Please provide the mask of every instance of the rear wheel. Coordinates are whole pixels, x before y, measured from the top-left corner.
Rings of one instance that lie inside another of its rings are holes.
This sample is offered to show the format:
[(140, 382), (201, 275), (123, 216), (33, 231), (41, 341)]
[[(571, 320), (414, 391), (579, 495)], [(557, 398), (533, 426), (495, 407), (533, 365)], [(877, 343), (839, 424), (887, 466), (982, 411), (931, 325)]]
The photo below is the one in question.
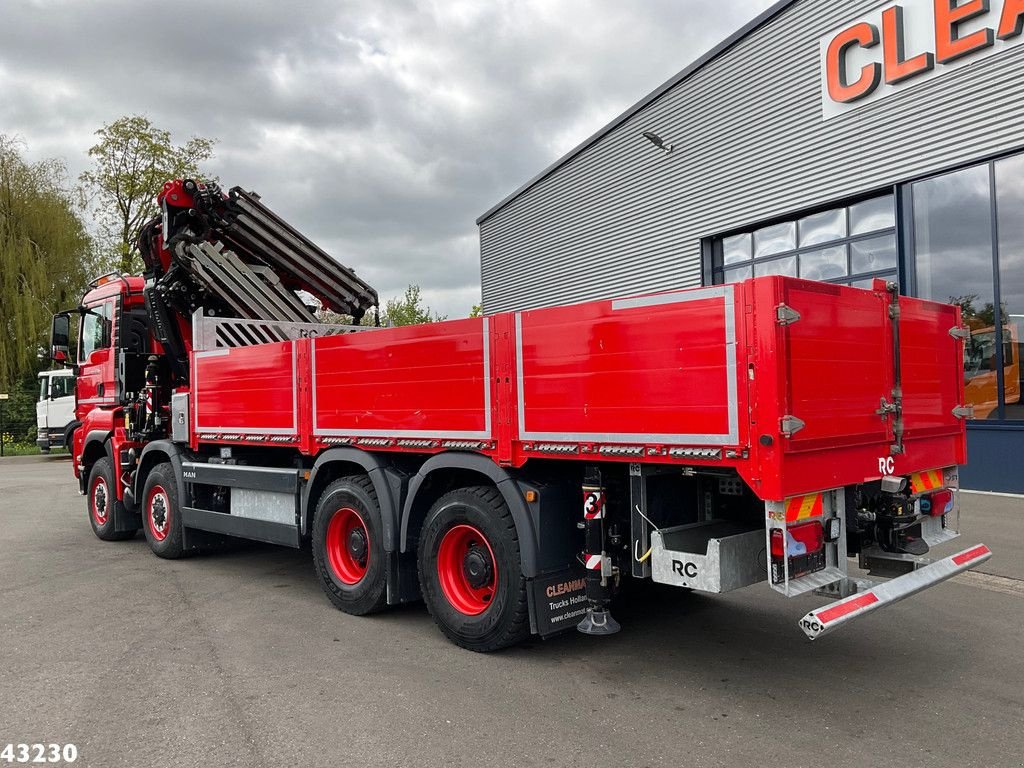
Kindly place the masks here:
[(162, 463), (153, 468), (147, 477), (142, 498), (142, 507), (143, 527), (147, 541), (151, 549), (157, 556), (168, 559), (175, 559), (181, 557), (183, 550), (183, 536), (180, 509), (178, 503), (176, 479), (172, 465), (168, 463)]
[(455, 490), (440, 498), (428, 513), (420, 538), (418, 556), (419, 579), (424, 599), (432, 616), (444, 634), (459, 646), (475, 651), (486, 652), (510, 646), (524, 639), (529, 633), (526, 584), (521, 571), (519, 543), (513, 519), (498, 490), (492, 487), (481, 486)]
[(378, 611), (386, 607), (386, 566), (381, 515), (377, 497), (372, 481), (367, 476), (350, 476), (339, 479), (326, 488), (317, 505), (312, 532), (312, 546), (315, 569), (322, 588), (335, 606), (346, 613), (364, 615)]
[(110, 459), (104, 455), (92, 465), (87, 486), (88, 492), (87, 501), (90, 523), (95, 535), (100, 539), (106, 541), (124, 540), (134, 536), (136, 531), (115, 531), (115, 522), (114, 507), (117, 502), (113, 466)]

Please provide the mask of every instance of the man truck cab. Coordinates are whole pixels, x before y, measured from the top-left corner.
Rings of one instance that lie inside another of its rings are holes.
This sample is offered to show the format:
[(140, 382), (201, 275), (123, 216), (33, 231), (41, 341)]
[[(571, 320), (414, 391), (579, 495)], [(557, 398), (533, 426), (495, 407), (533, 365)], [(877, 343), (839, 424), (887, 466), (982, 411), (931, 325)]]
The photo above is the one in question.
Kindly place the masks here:
[(70, 447), (72, 434), (77, 425), (75, 418), (75, 379), (73, 371), (68, 368), (41, 372), (39, 376), (39, 397), (36, 405), (37, 425), (37, 444), (42, 453), (48, 453), (53, 447)]

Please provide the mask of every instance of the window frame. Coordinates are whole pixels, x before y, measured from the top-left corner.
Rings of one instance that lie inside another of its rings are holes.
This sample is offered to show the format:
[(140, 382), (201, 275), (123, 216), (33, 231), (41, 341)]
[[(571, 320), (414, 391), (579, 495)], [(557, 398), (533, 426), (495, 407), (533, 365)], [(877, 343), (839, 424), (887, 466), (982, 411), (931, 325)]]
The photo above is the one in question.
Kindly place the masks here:
[(996, 167), (999, 162), (1024, 153), (1024, 147), (987, 158), (964, 163), (899, 184), (898, 192), (904, 200), (899, 212), (903, 222), (900, 229), (906, 233), (907, 246), (901, 259), (907, 274), (907, 295), (919, 296), (918, 270), (914, 216), (914, 186), (920, 183), (984, 166), (988, 175), (988, 185), (991, 244), (991, 272), (993, 291), (993, 325), (996, 336), (995, 343), (997, 402), (995, 418), (971, 419), (968, 423), (972, 426), (1024, 429), (1024, 419), (1010, 419), (1006, 418), (1005, 385), (1006, 362), (1004, 356), (1006, 345), (1002, 308), (999, 215), (999, 200)]
[[(831, 247), (841, 247), (845, 249), (847, 275), (822, 281), (846, 286), (856, 281), (867, 280), (880, 277), (884, 279), (896, 279), (900, 285), (904, 285), (901, 266), (903, 261), (903, 240), (900, 234), (901, 225), (899, 185), (877, 189), (872, 192), (799, 212), (705, 238), (702, 242), (702, 271), (705, 285), (724, 284), (727, 270), (764, 264), (795, 256), (797, 277), (801, 277), (799, 254)], [(851, 244), (875, 239), (889, 234), (894, 237), (896, 262), (892, 268), (853, 273)], [(893, 226), (851, 236), (850, 207), (880, 197), (892, 197)], [(800, 241), (799, 223), (802, 219), (834, 210), (843, 208), (846, 236), (834, 240), (801, 246)], [(796, 248), (758, 259), (753, 257), (753, 234), (760, 229), (793, 222), (796, 232)], [(750, 260), (724, 265), (723, 241), (728, 238), (746, 234), (751, 237), (751, 256)]]
[[(77, 357), (79, 366), (88, 364), (88, 357), (98, 349), (109, 349), (113, 342), (113, 330), (114, 302), (110, 299), (105, 299), (98, 303), (84, 308), (88, 311), (83, 312), (79, 330)], [(86, 332), (86, 322), (89, 317), (97, 317), (97, 322), (102, 323), (102, 331), (99, 345), (95, 346), (90, 350), (88, 355), (85, 354)]]

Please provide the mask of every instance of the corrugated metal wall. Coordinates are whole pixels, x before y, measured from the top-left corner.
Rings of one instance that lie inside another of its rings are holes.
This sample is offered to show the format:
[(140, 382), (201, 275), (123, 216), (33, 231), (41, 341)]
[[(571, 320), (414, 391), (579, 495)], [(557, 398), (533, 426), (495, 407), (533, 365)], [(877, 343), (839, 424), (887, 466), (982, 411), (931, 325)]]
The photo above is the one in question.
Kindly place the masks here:
[[(480, 223), (483, 302), (488, 313), (614, 296), (634, 292), (697, 285), (701, 282), (700, 239), (843, 199), (1023, 145), (1024, 46), (1013, 48), (917, 85), (848, 114), (822, 121), (819, 37), (879, 5), (877, 0), (800, 0)], [(677, 148), (666, 156), (640, 136), (651, 129)]]

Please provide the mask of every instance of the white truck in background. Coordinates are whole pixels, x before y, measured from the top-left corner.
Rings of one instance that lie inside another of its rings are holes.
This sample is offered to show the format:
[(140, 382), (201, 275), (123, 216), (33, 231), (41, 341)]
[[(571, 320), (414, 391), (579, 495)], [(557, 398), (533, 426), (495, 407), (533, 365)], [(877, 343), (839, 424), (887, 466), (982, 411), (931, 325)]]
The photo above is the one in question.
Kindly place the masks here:
[(36, 443), (42, 453), (47, 453), (53, 448), (70, 447), (72, 435), (77, 423), (75, 419), (75, 378), (70, 368), (40, 372), (39, 377), (39, 397), (36, 404), (37, 432)]

